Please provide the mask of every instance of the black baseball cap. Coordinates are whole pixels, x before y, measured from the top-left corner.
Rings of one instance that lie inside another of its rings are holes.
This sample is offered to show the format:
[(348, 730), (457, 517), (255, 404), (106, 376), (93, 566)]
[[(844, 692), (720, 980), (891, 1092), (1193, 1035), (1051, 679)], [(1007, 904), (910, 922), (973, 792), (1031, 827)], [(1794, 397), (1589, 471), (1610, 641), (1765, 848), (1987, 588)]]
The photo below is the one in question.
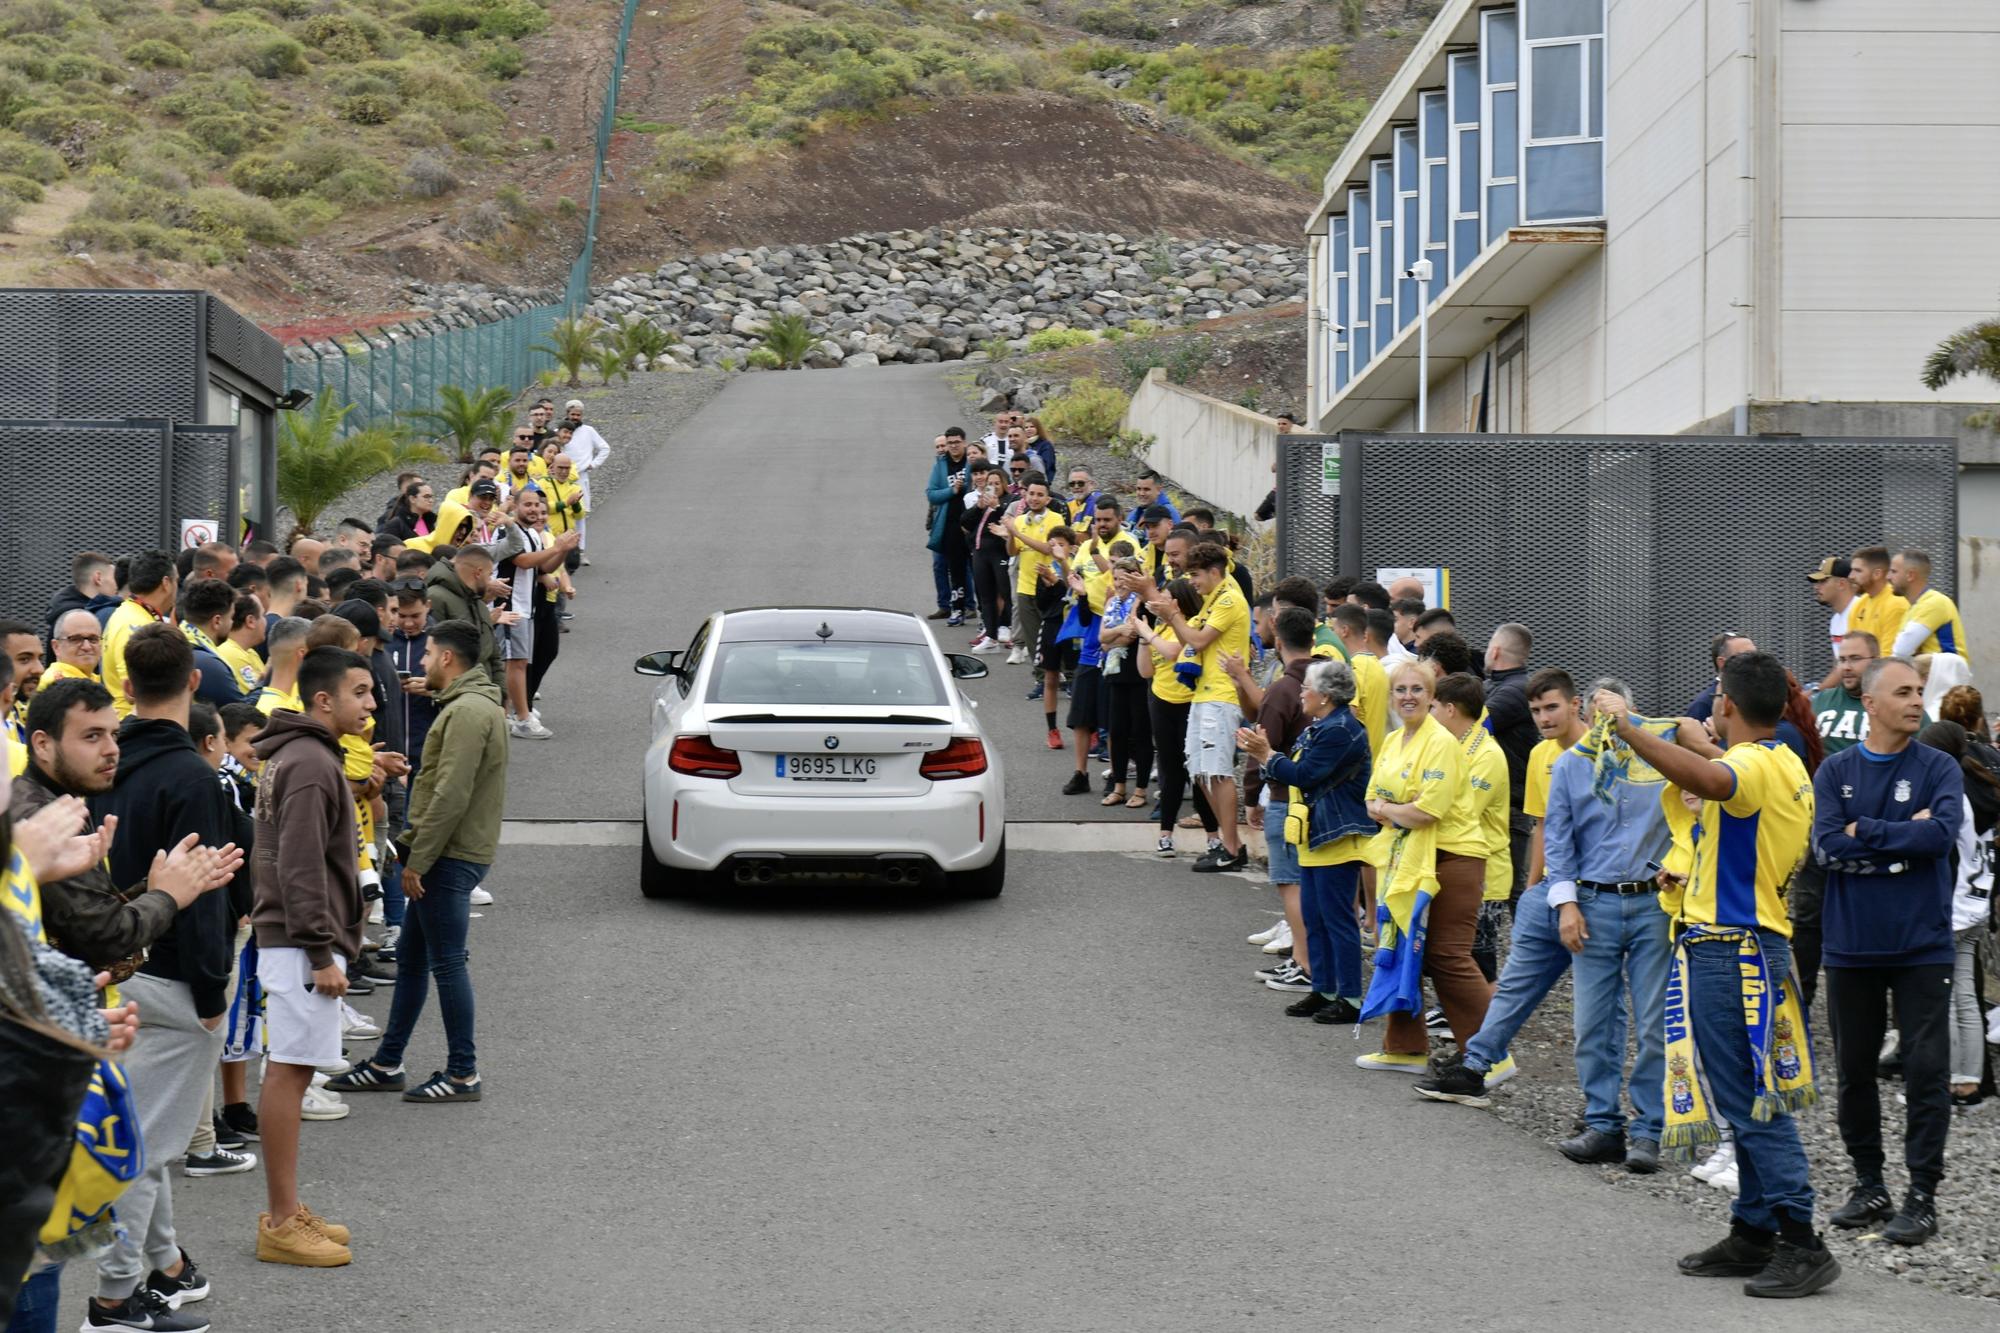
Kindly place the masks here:
[(1809, 581), (1817, 583), (1834, 578), (1845, 579), (1851, 577), (1851, 563), (1846, 557), (1828, 557), (1822, 561), (1820, 565), (1806, 576)]
[(490, 479), (483, 479), (472, 483), (468, 495), (473, 498), (487, 498), (498, 499), (500, 493), (496, 482)]

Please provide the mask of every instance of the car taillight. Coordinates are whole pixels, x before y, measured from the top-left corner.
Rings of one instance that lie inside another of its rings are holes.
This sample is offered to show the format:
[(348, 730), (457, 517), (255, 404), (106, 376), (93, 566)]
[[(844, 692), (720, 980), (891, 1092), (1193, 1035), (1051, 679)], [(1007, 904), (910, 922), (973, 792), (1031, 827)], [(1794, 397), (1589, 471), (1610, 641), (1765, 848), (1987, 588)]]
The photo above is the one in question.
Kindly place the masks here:
[(988, 762), (983, 743), (974, 737), (953, 738), (944, 748), (929, 752), (924, 756), (920, 768), (921, 775), (932, 780), (958, 779), (977, 775), (987, 771)]
[(706, 735), (687, 735), (676, 738), (670, 750), (669, 766), (673, 771), (687, 775), (714, 778), (728, 778), (740, 775), (742, 768), (737, 752), (714, 745)]

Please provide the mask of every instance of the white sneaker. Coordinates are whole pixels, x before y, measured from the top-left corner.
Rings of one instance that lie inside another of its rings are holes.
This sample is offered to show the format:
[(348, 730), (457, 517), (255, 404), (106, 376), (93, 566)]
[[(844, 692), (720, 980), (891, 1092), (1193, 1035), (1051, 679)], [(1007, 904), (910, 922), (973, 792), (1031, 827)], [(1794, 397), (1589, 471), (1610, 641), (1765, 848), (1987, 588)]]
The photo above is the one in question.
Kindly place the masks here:
[(340, 1100), (338, 1095), (323, 1088), (314, 1087), (308, 1089), (303, 1098), (301, 1109), (301, 1118), (307, 1120), (329, 1121), (346, 1118), (353, 1108)]
[(1729, 1165), (1708, 1178), (1706, 1183), (1723, 1192), (1733, 1195), (1739, 1190), (1739, 1169), (1733, 1158)]
[(473, 887), (469, 895), (469, 904), (477, 906), (491, 905), (494, 901), (493, 895), (488, 891), (484, 889), (483, 885)]
[(349, 1071), (352, 1067), (351, 1062), (341, 1058), (323, 1065), (317, 1066), (313, 1086), (321, 1086), (325, 1079), (343, 1074)]
[(983, 655), (997, 654), (1006, 650), (999, 641), (982, 635), (970, 648), (971, 653)]
[(1520, 1071), (1511, 1054), (1502, 1056), (1500, 1061), (1485, 1072), (1484, 1081), (1486, 1089), (1490, 1090), (1516, 1077)]
[(1016, 646), (1009, 653), (1005, 659), (1005, 664), (1016, 665), (1024, 663), (1026, 659), (1024, 650)]
[(1247, 937), (1246, 942), (1251, 945), (1260, 946), (1266, 945), (1273, 941), (1287, 926), (1286, 920), (1280, 917), (1269, 929), (1252, 934)]
[(1690, 1173), (1697, 1179), (1707, 1183), (1713, 1183), (1715, 1176), (1724, 1170), (1735, 1171), (1735, 1147), (1733, 1139), (1724, 1139), (1704, 1161), (1692, 1168)]
[(998, 641), (1003, 645), (1008, 645), (1012, 643), (1011, 627), (1004, 626), (999, 629)]
[(372, 902), (366, 919), (368, 924), (381, 925), (384, 921), (384, 911), (381, 899), (377, 899)]
[(1281, 921), (1279, 933), (1263, 945), (1263, 952), (1267, 954), (1288, 954), (1293, 950), (1294, 936), (1288, 922)]
[(382, 1034), (379, 1026), (371, 1019), (348, 1006), (343, 1001), (343, 1040), (370, 1040), (379, 1038)]
[(554, 733), (540, 722), (532, 713), (527, 719), (515, 721), (509, 724), (510, 734), (515, 737), (530, 739), (546, 739), (552, 737)]

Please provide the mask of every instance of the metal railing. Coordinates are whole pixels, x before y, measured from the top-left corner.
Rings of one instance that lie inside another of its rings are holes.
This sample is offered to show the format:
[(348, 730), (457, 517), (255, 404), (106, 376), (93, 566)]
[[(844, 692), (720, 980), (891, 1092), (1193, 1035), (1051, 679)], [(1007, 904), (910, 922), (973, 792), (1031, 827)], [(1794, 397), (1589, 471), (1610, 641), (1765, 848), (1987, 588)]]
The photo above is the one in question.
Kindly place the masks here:
[[(354, 408), (342, 425), (345, 432), (388, 423), (404, 414), (436, 408), (439, 388), (453, 384), (474, 393), (497, 386), (521, 393), (555, 365), (554, 357), (534, 347), (547, 341), (555, 324), (580, 312), (588, 303), (603, 178), (638, 0), (625, 0), (598, 124), (583, 236), (568, 273), (561, 301), (461, 326), (434, 315), (295, 345), (286, 358), (285, 386), (319, 396), (331, 393)], [(313, 350), (330, 341), (334, 351)]]

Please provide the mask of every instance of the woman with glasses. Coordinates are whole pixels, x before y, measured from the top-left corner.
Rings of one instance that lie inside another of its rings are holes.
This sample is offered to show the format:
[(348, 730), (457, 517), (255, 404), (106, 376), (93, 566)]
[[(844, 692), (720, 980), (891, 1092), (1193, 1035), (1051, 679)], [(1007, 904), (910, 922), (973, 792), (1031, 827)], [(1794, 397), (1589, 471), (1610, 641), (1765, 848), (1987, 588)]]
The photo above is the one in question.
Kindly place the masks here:
[(378, 530), (406, 542), (415, 537), (429, 536), (437, 509), (434, 490), (430, 483), (422, 480), (414, 480), (405, 486), (392, 506), (388, 516)]

